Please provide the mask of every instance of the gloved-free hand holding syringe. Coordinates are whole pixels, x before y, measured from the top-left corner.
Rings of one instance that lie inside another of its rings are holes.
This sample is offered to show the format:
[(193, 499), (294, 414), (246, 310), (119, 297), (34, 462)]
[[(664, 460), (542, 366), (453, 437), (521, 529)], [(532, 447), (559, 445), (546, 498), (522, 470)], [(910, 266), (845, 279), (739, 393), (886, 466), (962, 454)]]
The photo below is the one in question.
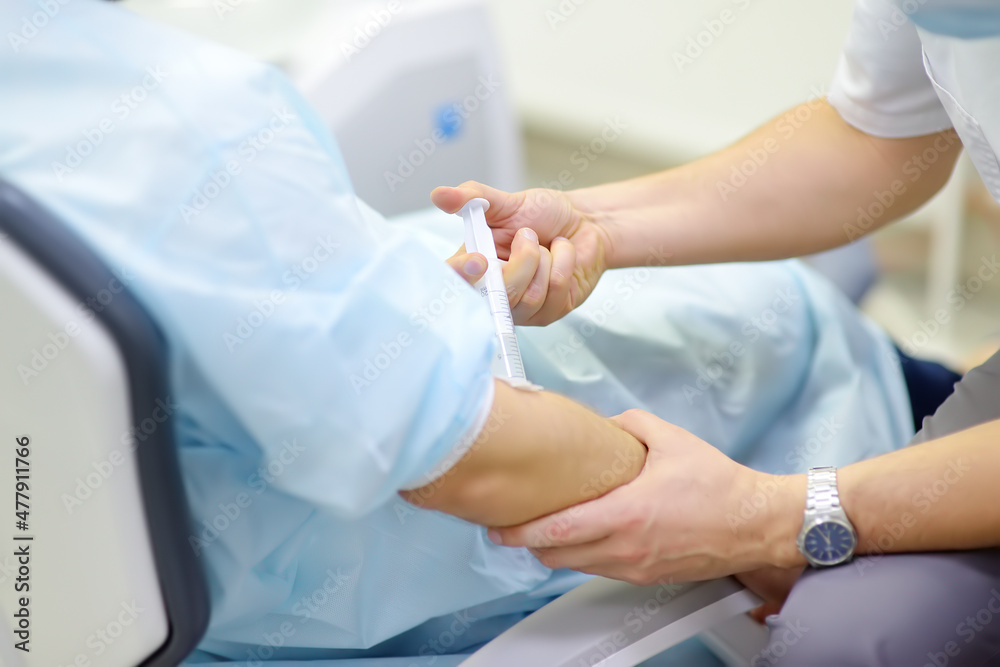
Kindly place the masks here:
[(478, 252), (486, 257), (488, 265), (485, 275), (475, 286), (487, 303), (493, 319), (498, 341), (498, 351), (493, 364), (493, 374), (517, 388), (536, 389), (540, 388), (527, 381), (520, 353), (500, 261), (497, 255), (492, 232), (485, 219), (485, 212), (489, 207), (489, 202), (482, 198), (473, 198), (460, 211), (465, 227), (465, 244), (467, 252)]

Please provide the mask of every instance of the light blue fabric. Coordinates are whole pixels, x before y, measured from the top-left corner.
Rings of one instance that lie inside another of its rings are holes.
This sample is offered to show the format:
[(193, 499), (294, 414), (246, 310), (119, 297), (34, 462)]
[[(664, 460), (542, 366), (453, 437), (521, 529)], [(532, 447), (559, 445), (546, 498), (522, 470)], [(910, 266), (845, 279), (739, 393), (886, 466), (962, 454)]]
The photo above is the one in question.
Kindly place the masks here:
[[(332, 137), (280, 73), (216, 46), (140, 20), (119, 7), (92, 0), (63, 4), (8, 0), (0, 6), (0, 28), (12, 47), (0, 51), (0, 174), (43, 202), (100, 253), (161, 323), (172, 347), (171, 374), (183, 468), (197, 527), (191, 543), (207, 568), (213, 595), (212, 623), (202, 654), (253, 663), (257, 660), (429, 656), (471, 649), (586, 577), (548, 570), (524, 551), (494, 547), (478, 526), (404, 504), (394, 492), (427, 472), (478, 425), (490, 403), (489, 359), (493, 344), (487, 310), (441, 261), (462, 235), (457, 219), (434, 213), (388, 225), (355, 198)], [(813, 463), (840, 464), (898, 447), (912, 435), (905, 391), (888, 341), (826, 283), (799, 263), (611, 272), (582, 310), (551, 327), (520, 332), (530, 379), (586, 402), (606, 414), (641, 406), (689, 428), (744, 462), (775, 471), (801, 470)]]
[(907, 16), (918, 26), (930, 32), (965, 39), (976, 39), (1000, 35), (1000, 3), (995, 0), (893, 0), (900, 11)]
[[(607, 415), (642, 407), (695, 433), (742, 462), (759, 469), (783, 473), (802, 472), (815, 462), (841, 465), (897, 448), (913, 436), (912, 418), (896, 352), (888, 337), (827, 280), (799, 261), (656, 268), (666, 258), (665, 250), (652, 248), (646, 262), (652, 267), (609, 271), (585, 303), (567, 317), (545, 328), (519, 327), (520, 349), (531, 380), (587, 403)], [(408, 228), (442, 256), (461, 239), (461, 231), (447, 215), (429, 211), (397, 219), (394, 224)]]

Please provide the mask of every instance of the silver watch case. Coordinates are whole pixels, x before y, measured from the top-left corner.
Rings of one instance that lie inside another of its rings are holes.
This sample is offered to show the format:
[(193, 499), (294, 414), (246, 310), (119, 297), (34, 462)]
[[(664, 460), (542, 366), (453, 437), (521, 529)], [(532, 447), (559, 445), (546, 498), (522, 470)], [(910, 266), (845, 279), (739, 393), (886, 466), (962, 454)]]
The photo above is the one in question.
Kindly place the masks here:
[[(796, 543), (799, 550), (813, 567), (829, 567), (839, 565), (849, 561), (853, 558), (857, 545), (857, 534), (852, 524), (841, 506), (823, 511), (806, 511), (802, 528), (796, 539)], [(823, 523), (836, 523), (848, 529), (852, 539), (852, 544), (848, 553), (843, 557), (833, 561), (819, 561), (813, 558), (805, 549), (805, 537), (811, 529)]]

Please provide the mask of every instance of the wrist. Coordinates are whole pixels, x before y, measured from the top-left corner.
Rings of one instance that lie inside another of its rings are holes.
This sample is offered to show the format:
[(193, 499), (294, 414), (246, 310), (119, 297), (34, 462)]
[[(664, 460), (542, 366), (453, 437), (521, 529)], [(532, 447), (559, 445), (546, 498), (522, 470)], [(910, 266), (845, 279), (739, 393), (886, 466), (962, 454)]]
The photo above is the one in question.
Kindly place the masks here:
[(807, 479), (805, 473), (792, 475), (768, 475), (777, 490), (768, 506), (770, 511), (761, 513), (766, 524), (760, 529), (765, 537), (762, 544), (762, 559), (765, 564), (782, 568), (789, 568), (806, 564), (806, 560), (797, 545), (797, 538), (802, 527), (806, 503)]
[(601, 272), (609, 269), (622, 268), (626, 266), (618, 262), (623, 239), (613, 232), (616, 228), (613, 222), (617, 214), (609, 207), (607, 198), (601, 194), (601, 190), (605, 185), (568, 191), (565, 194), (580, 220), (580, 224), (592, 227), (596, 232), (597, 243), (601, 246), (598, 255), (601, 259)]
[(864, 473), (857, 464), (838, 469), (838, 487), (841, 506), (854, 527), (857, 538), (856, 554), (864, 553), (862, 546), (862, 538), (869, 538), (872, 533), (866, 519), (870, 518), (868, 513), (861, 510), (862, 505), (869, 507), (886, 506), (886, 498), (872, 499), (876, 502), (869, 502), (864, 497), (866, 490), (873, 488), (886, 488), (881, 485), (866, 485)]
[(671, 266), (682, 262), (670, 240), (678, 221), (690, 218), (689, 212), (692, 202), (685, 197), (685, 187), (678, 188), (678, 170), (668, 170), (630, 180), (584, 188), (567, 192), (572, 205), (592, 224), (600, 230), (605, 247), (605, 261), (608, 269), (639, 267)]

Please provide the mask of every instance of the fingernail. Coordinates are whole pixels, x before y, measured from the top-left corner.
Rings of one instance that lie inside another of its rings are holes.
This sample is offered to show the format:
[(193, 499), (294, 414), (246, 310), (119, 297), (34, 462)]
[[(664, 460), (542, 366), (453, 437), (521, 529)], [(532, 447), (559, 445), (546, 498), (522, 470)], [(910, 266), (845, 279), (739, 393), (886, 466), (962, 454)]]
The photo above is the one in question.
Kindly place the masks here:
[(501, 534), (498, 530), (494, 529), (489, 529), (487, 533), (488, 538), (494, 543), (498, 545), (503, 545), (503, 539)]
[(522, 235), (527, 239), (533, 242), (537, 242), (538, 238), (537, 234), (533, 229), (525, 227), (526, 228), (522, 228)]
[(486, 271), (486, 263), (481, 257), (474, 257), (467, 260), (464, 268), (466, 273), (470, 275), (476, 275)]
[(554, 239), (553, 242), (558, 241), (569, 241), (569, 239), (565, 237), (559, 236)]

